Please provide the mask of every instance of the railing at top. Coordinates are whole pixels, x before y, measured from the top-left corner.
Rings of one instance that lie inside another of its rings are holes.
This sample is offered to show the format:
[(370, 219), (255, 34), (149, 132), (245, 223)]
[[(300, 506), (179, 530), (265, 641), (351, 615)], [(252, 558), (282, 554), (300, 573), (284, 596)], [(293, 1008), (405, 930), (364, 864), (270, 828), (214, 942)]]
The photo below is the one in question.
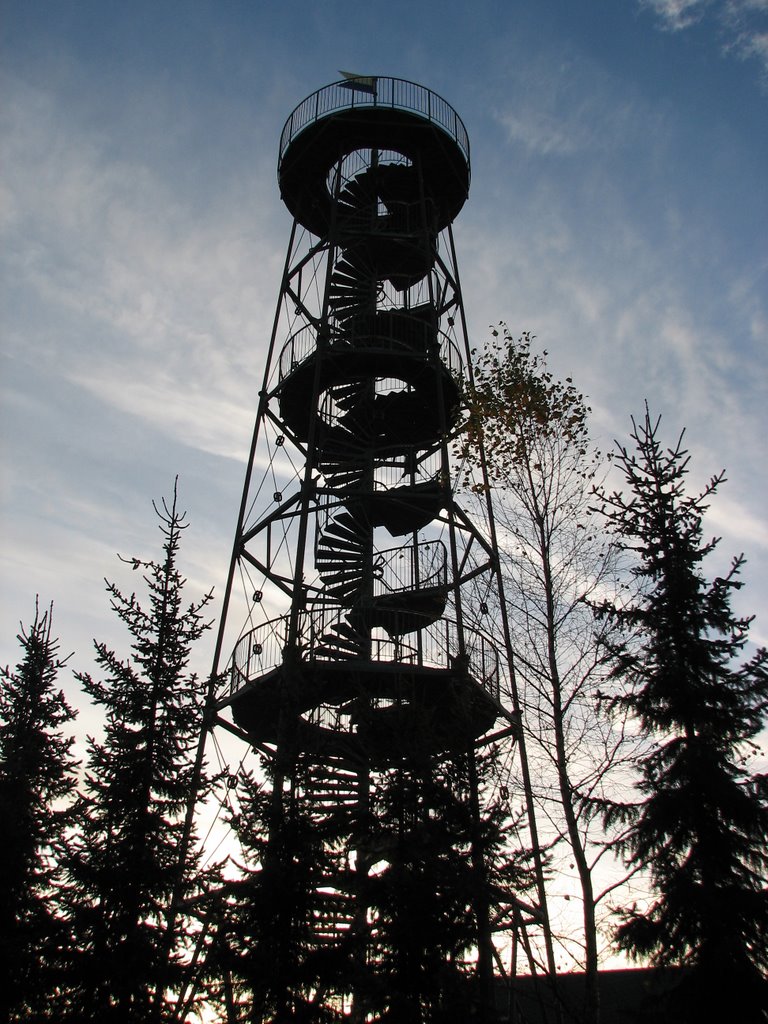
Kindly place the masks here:
[[(280, 383), (313, 356), (317, 349), (317, 331), (314, 325), (307, 325), (290, 337), (281, 350), (278, 363), (278, 379)], [(400, 340), (383, 334), (375, 336), (375, 344), (368, 342), (363, 350), (354, 336), (337, 330), (330, 335), (328, 351), (333, 356), (357, 350), (413, 355), (415, 350)], [(442, 331), (438, 331), (438, 341), (440, 348), (440, 359), (446, 369), (461, 381), (464, 375), (464, 361), (460, 350), (453, 340)]]
[(416, 544), (416, 550), (410, 545), (403, 545), (376, 552), (374, 556), (374, 596), (407, 591), (414, 591), (418, 588), (445, 587), (447, 583), (447, 550), (441, 541), (428, 541)]
[[(355, 79), (331, 84), (316, 91), (296, 107), (287, 120), (281, 135), (280, 145), (279, 166), (290, 143), (308, 126), (323, 118), (341, 110), (357, 108), (393, 108), (417, 114), (446, 132), (458, 145), (469, 167), (470, 161), (469, 140), (465, 126), (454, 109), (439, 95), (416, 83), (397, 78), (380, 77), (372, 79)], [(374, 82), (372, 86), (363, 85), (370, 81)]]
[[(449, 669), (459, 651), (457, 623), (448, 619), (442, 619), (428, 625), (410, 638), (390, 638), (383, 630), (375, 630), (371, 638), (370, 662), (382, 664)], [(276, 669), (282, 662), (288, 627), (288, 614), (262, 624), (240, 638), (233, 652), (228, 680), (220, 696), (232, 695), (252, 681)], [(485, 635), (464, 627), (464, 633), (469, 672), (477, 684), (497, 701), (501, 701), (500, 658), (497, 648)], [(300, 622), (301, 661), (308, 663), (335, 660), (326, 648), (326, 637), (333, 625), (346, 620), (346, 610), (320, 606), (302, 615)]]

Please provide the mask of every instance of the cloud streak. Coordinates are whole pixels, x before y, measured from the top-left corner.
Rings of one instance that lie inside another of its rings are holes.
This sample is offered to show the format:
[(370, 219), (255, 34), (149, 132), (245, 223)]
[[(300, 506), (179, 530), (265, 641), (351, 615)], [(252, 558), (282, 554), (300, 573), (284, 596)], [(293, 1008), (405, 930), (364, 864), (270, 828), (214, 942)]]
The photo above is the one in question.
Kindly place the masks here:
[(641, 0), (641, 6), (652, 10), (659, 18), (663, 27), (670, 31), (679, 31), (690, 27), (701, 19), (716, 0)]
[(768, 86), (768, 0), (640, 0), (641, 7), (648, 9), (654, 13), (661, 28), (674, 33), (689, 29), (707, 19), (711, 19), (721, 32), (723, 53), (733, 53), (742, 60), (755, 60), (760, 68), (761, 81)]
[[(14, 621), (39, 591), (62, 602), (62, 630), (85, 658), (90, 638), (111, 629), (100, 579), (115, 572), (114, 551), (151, 556), (157, 542), (149, 499), (169, 493), (176, 471), (193, 524), (188, 549), (194, 582), (223, 584), (290, 224), (278, 194), (273, 167), (282, 120), (294, 103), (319, 85), (315, 72), (286, 71), (285, 53), (294, 53), (296, 34), (288, 32), (268, 62), (250, 67), (248, 102), (224, 74), (192, 100), (165, 65), (120, 72), (120, 95), (110, 94), (110, 77), (89, 49), (74, 79), (62, 82), (59, 63), (25, 69), (8, 59), (4, 83), (3, 275), (5, 280), (3, 394), (8, 438), (5, 622)], [(756, 168), (761, 149), (739, 124), (717, 125), (709, 102), (720, 86), (705, 79), (688, 107), (673, 66), (663, 64), (665, 95), (643, 61), (618, 68), (611, 35), (601, 56), (537, 21), (537, 37), (522, 44), (511, 21), (495, 40), (477, 34), (477, 50), (449, 62), (445, 50), (372, 49), (348, 64), (385, 69), (391, 52), (403, 53), (395, 72), (445, 90), (469, 125), (473, 149), (473, 189), (456, 225), (457, 248), (473, 343), (481, 343), (489, 322), (505, 318), (513, 330), (532, 329), (560, 377), (572, 375), (594, 405), (593, 428), (603, 449), (628, 433), (629, 417), (649, 397), (672, 434), (687, 424), (697, 467), (729, 470), (723, 549), (750, 553), (748, 603), (765, 606), (766, 555), (758, 526), (767, 497), (758, 474), (765, 431), (765, 265), (755, 239), (761, 204)], [(670, 49), (650, 23), (626, 17), (625, 31), (658, 62)], [(713, 2), (678, 8), (678, 21), (697, 17), (703, 33), (726, 8)], [(738, 5), (753, 28), (763, 6)], [(81, 606), (87, 623), (85, 642), (75, 630)], [(735, 65), (719, 62), (726, 83)], [(654, 23), (674, 10), (657, 7)], [(403, 40), (395, 25), (388, 41)]]
[[(259, 178), (241, 178), (225, 201), (206, 208), (174, 192), (148, 166), (111, 158), (101, 140), (70, 121), (51, 95), (7, 81), (13, 100), (7, 109), (5, 209), (6, 278), (11, 282), (5, 353), (24, 362), (55, 366), (60, 377), (82, 386), (107, 403), (163, 428), (179, 441), (229, 456), (242, 454), (269, 334), (282, 258), (268, 220), (243, 226), (242, 211), (267, 184)], [(275, 210), (271, 201), (262, 208)]]

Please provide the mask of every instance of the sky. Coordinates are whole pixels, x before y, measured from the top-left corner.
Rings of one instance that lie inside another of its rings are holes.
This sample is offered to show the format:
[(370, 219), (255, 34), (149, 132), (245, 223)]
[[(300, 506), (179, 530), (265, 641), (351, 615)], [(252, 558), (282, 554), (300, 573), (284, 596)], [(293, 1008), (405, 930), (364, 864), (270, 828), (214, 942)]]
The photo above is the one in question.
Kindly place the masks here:
[[(339, 77), (339, 69), (415, 80), (444, 96), (462, 115), (472, 144), (472, 187), (454, 230), (472, 343), (482, 344), (494, 322), (534, 333), (558, 377), (571, 376), (590, 399), (594, 440), (607, 451), (649, 403), (671, 445), (684, 426), (691, 453), (691, 488), (724, 468), (728, 477), (708, 516), (707, 530), (724, 538), (709, 573), (722, 573), (733, 553), (748, 554), (738, 610), (756, 614), (752, 639), (768, 642), (768, 547), (764, 439), (768, 430), (766, 270), (768, 266), (768, 0), (497, 0), (365, 3), (252, 0), (2, 0), (0, 15), (0, 202), (2, 509), (0, 664), (16, 663), (18, 622), (31, 620), (36, 596), (54, 604), (54, 629), (73, 669), (91, 670), (94, 637), (127, 654), (127, 639), (109, 606), (104, 577), (130, 593), (138, 581), (116, 555), (154, 557), (161, 543), (151, 503), (171, 493), (178, 474), (179, 503), (190, 519), (181, 554), (189, 601), (214, 587), (213, 619), (220, 608), (262, 372), (291, 224), (276, 183), (277, 148), (283, 123), (302, 98)], [(195, 653), (197, 671), (208, 671), (214, 633)], [(81, 702), (69, 673), (61, 678), (75, 703)]]

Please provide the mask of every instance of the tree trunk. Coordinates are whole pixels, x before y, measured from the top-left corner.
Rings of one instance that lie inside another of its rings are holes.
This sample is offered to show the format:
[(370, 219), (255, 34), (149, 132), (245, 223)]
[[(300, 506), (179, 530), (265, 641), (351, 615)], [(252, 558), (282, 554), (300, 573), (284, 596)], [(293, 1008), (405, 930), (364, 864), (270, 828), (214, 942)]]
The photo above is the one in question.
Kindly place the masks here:
[(546, 598), (546, 622), (555, 743), (556, 765), (560, 796), (570, 845), (578, 873), (582, 894), (585, 961), (586, 1000), (584, 1021), (588, 1024), (600, 1024), (600, 1004), (595, 904), (591, 872), (580, 833), (573, 802), (573, 794), (568, 769), (561, 687), (557, 655), (554, 597), (549, 551), (542, 521), (539, 525)]

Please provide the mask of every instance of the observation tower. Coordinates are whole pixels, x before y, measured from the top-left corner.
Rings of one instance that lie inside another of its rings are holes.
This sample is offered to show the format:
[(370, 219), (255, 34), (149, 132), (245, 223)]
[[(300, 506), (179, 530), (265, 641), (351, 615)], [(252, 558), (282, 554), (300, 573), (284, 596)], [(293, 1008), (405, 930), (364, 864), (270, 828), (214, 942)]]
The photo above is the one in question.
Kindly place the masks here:
[(478, 1006), (492, 985), (491, 911), (487, 889), (491, 857), (486, 808), (499, 791), (485, 764), (489, 751), (514, 743), (514, 717), (508, 709), (509, 672), (491, 512), (471, 516), (458, 498), (459, 475), (484, 483), (484, 465), (459, 466), (453, 453), (462, 425), (469, 350), (451, 225), (468, 197), (471, 164), (467, 131), (451, 105), (431, 91), (407, 80), (352, 77), (320, 89), (296, 107), (281, 133), (278, 173), (281, 196), (293, 220), (258, 408), (217, 646), (217, 723), (246, 741), (260, 759), (256, 800), (262, 854), (254, 900), (274, 900), (271, 924), (252, 939), (273, 967), (261, 990), (264, 1019), (316, 1019), (420, 1021), (438, 1019), (438, 1008), (471, 992)]

